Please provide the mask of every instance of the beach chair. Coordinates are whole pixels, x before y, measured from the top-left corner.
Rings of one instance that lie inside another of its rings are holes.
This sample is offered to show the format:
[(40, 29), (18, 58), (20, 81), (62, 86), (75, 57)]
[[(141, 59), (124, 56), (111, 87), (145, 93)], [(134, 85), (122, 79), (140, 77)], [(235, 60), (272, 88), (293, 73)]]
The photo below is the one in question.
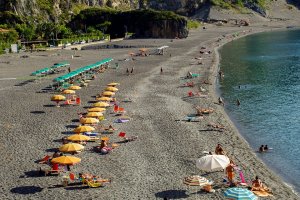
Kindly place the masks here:
[(120, 108), (117, 104), (116, 106), (115, 104), (113, 112), (117, 114), (120, 114), (125, 113), (125, 109), (121, 107)]
[(58, 175), (63, 172), (65, 171), (63, 170), (58, 168), (58, 164), (53, 164), (53, 167), (50, 169), (44, 169), (40, 168), (39, 170), (41, 174), (42, 173), (44, 176), (51, 175)]
[(73, 101), (71, 99), (67, 99), (64, 103), (64, 105), (74, 105)]
[(101, 187), (102, 186), (102, 182), (100, 182), (90, 181), (84, 178), (80, 179), (82, 180), (82, 184), (84, 185), (88, 185), (89, 187), (94, 188)]
[(81, 101), (80, 97), (77, 97), (75, 101), (75, 105), (81, 105)]
[(115, 104), (113, 112), (117, 113), (119, 108), (119, 107), (120, 106), (116, 105)]
[(126, 133), (124, 132), (120, 132), (118, 136), (121, 138), (123, 138), (124, 142), (128, 142), (136, 140), (136, 139), (139, 137), (135, 136), (126, 137)]
[(52, 156), (46, 155), (45, 157), (38, 161), (38, 164), (47, 164), (49, 161), (51, 157)]

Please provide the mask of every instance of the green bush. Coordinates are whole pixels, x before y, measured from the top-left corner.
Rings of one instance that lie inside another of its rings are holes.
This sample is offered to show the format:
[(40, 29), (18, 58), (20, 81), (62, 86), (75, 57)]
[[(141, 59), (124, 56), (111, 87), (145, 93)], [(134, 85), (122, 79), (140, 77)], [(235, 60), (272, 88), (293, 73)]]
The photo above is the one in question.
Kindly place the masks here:
[[(4, 49), (6, 48), (10, 48), (10, 45), (14, 43), (17, 43), (18, 35), (18, 33), (13, 29), (9, 29), (9, 32), (0, 32), (0, 54), (4, 53)], [(1, 27), (3, 27), (2, 25)]]
[(195, 20), (188, 20), (187, 23), (187, 28), (190, 29), (196, 29), (200, 27), (201, 25), (201, 23), (199, 21)]

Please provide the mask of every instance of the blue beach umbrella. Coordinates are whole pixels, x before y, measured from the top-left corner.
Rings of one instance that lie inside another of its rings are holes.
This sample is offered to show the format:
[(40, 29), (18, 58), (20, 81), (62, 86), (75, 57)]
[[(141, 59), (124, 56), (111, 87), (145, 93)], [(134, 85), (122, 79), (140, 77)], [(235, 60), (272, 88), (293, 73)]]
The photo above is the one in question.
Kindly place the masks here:
[(234, 187), (235, 188), (231, 188), (225, 191), (224, 194), (225, 197), (236, 200), (257, 200), (257, 196), (256, 196), (250, 191), (246, 189)]

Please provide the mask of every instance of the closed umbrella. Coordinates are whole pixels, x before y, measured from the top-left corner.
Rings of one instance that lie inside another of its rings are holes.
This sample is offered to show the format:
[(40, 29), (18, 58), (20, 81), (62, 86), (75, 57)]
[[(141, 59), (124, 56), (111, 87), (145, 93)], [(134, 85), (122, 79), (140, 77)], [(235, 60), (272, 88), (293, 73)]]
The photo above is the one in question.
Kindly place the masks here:
[(67, 138), (67, 140), (74, 141), (86, 141), (90, 140), (90, 137), (83, 135), (79, 134), (76, 134), (72, 135)]
[(252, 193), (252, 192), (247, 189), (234, 187), (234, 188), (227, 189), (224, 193), (224, 196), (231, 199), (238, 200), (254, 200), (258, 199), (258, 197)]
[(65, 96), (61, 95), (55, 95), (51, 97), (51, 101), (53, 101), (57, 103), (57, 107), (59, 107), (59, 103), (60, 101), (64, 101), (66, 98)]
[(90, 132), (95, 130), (96, 129), (90, 126), (79, 126), (73, 130), (73, 132), (78, 133), (86, 132)]
[(65, 144), (59, 148), (59, 150), (60, 152), (71, 153), (80, 151), (84, 149), (84, 146), (80, 144), (74, 143), (67, 143), (69, 144)]
[(102, 112), (106, 111), (106, 109), (101, 107), (96, 107), (92, 108), (90, 108), (89, 107), (88, 112)]
[(228, 157), (223, 155), (209, 155), (202, 157), (196, 161), (196, 166), (200, 169), (205, 171), (222, 170), (226, 168), (229, 165), (230, 161)]
[(116, 92), (119, 90), (115, 87), (107, 87), (105, 90), (107, 91)]
[(73, 165), (80, 162), (81, 160), (81, 159), (76, 157), (70, 156), (59, 156), (61, 157), (54, 158), (50, 161), (53, 163), (56, 163), (62, 165)]
[(81, 118), (80, 121), (81, 124), (94, 124), (99, 123), (99, 120), (95, 118)]
[(107, 96), (110, 97), (116, 94), (114, 92), (106, 91), (102, 93), (103, 96)]
[(97, 118), (101, 116), (102, 116), (104, 115), (100, 112), (88, 112), (86, 115), (86, 117), (93, 117)]
[(94, 107), (106, 107), (110, 106), (108, 103), (104, 102), (96, 102), (98, 103), (94, 103), (93, 106)]

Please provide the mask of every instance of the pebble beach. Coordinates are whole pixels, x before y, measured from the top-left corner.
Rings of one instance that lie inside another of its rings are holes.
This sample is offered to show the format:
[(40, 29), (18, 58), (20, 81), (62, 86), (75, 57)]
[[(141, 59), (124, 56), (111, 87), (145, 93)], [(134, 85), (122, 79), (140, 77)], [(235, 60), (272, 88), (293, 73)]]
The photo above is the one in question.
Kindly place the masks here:
[[(216, 85), (218, 80), (219, 47), (232, 40), (252, 33), (270, 30), (274, 27), (256, 26), (244, 27), (207, 25), (206, 29), (192, 30), (187, 39), (139, 39), (118, 41), (116, 45), (137, 46), (140, 48), (92, 49), (79, 51), (61, 50), (1, 55), (0, 72), (0, 105), (1, 109), (0, 122), (0, 154), (2, 158), (0, 176), (1, 180), (0, 199), (164, 199), (224, 199), (225, 186), (222, 182), (225, 175), (223, 171), (208, 173), (198, 170), (195, 164), (196, 159), (204, 156), (204, 151), (213, 151), (219, 142), (236, 164), (243, 167), (246, 178), (252, 180), (257, 174), (272, 191), (274, 196), (264, 199), (300, 199), (294, 192), (255, 155), (255, 152), (241, 136), (225, 112), (223, 107), (217, 103)], [(119, 130), (109, 136), (111, 142), (119, 142), (118, 132), (122, 131), (129, 135), (139, 136), (136, 141), (121, 144), (109, 154), (101, 155), (92, 150), (97, 143), (88, 142), (84, 151), (76, 156), (82, 159), (80, 163), (72, 166), (71, 170), (76, 173), (82, 172), (95, 174), (113, 181), (102, 188), (90, 188), (79, 185), (62, 186), (62, 176), (37, 176), (36, 171), (42, 166), (34, 162), (47, 154), (51, 155), (55, 149), (61, 146), (61, 138), (68, 135), (78, 124), (78, 112), (84, 112), (95, 100), (95, 96), (103, 91), (109, 82), (120, 82), (116, 96), (117, 100), (132, 99), (130, 103), (120, 103), (131, 120), (126, 123), (112, 123), (116, 118), (109, 109), (105, 114), (106, 120), (100, 123), (107, 125), (111, 124)], [(88, 85), (75, 93), (81, 98), (81, 105), (55, 107), (55, 103), (49, 100), (53, 94), (46, 89), (58, 75), (51, 75), (35, 80), (29, 76), (31, 72), (64, 61), (69, 62), (72, 70), (94, 63), (105, 58), (114, 58), (110, 65), (119, 64), (119, 69), (108, 68), (104, 73), (96, 74), (96, 79), (91, 81)], [(205, 193), (198, 187), (183, 185), (183, 178), (192, 175), (203, 175), (214, 182), (215, 193)], [(138, 56), (133, 60), (125, 61), (131, 52), (139, 52), (141, 46), (149, 47), (149, 52), (163, 45), (169, 46), (163, 55)], [(182, 120), (188, 115), (196, 114), (195, 106), (214, 109), (211, 114), (205, 115), (196, 122), (189, 122)], [(199, 73), (200, 77), (193, 79), (195, 87), (181, 87), (185, 83), (182, 79), (188, 72)], [(209, 131), (207, 125), (211, 123), (221, 124), (225, 126), (225, 131)], [(188, 97), (188, 91), (200, 91), (205, 97)], [(127, 68), (135, 70), (130, 76), (125, 73)], [(209, 54), (200, 54), (204, 48)], [(232, 37), (233, 33), (238, 33), (238, 37)]]

